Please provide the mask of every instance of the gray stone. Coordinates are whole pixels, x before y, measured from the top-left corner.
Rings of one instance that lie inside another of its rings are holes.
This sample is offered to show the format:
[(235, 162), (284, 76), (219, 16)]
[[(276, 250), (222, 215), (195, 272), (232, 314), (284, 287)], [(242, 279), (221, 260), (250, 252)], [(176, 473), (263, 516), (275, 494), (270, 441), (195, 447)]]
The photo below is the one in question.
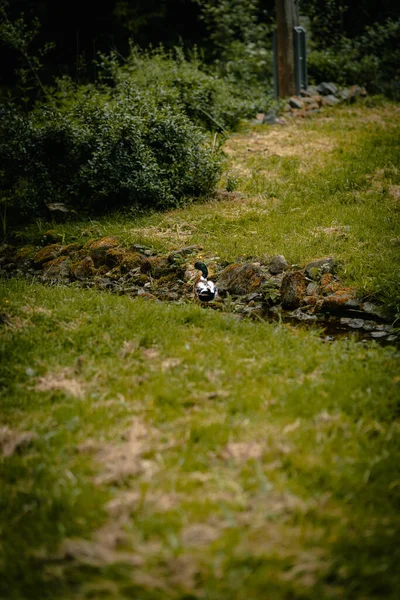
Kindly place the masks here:
[(275, 111), (271, 110), (264, 115), (262, 122), (264, 124), (275, 124), (277, 121), (277, 116)]
[(297, 97), (294, 96), (290, 98), (288, 102), (290, 107), (292, 108), (301, 109), (303, 108), (303, 104), (302, 100)]
[(304, 89), (300, 91), (301, 96), (306, 97), (310, 97), (320, 95), (316, 86), (310, 85), (304, 91)]
[(304, 273), (300, 271), (287, 272), (283, 278), (280, 290), (282, 306), (285, 308), (297, 308), (301, 303), (306, 293), (306, 281)]
[(340, 99), (339, 99), (335, 96), (331, 94), (332, 95), (329, 95), (323, 96), (322, 101), (322, 105), (325, 106), (333, 106), (339, 103), (340, 103)]
[(268, 264), (268, 269), (269, 273), (273, 275), (277, 275), (283, 272), (289, 268), (289, 266), (284, 256), (282, 255), (278, 255), (271, 257)]
[(368, 302), (365, 302), (360, 305), (361, 310), (367, 314), (373, 317), (376, 317), (380, 319), (385, 319), (385, 316), (382, 310), (377, 306), (372, 303)]
[(318, 93), (324, 96), (332, 95), (336, 95), (338, 92), (338, 88), (334, 83), (330, 82), (323, 82), (317, 86), (317, 89)]
[(384, 337), (388, 336), (388, 332), (384, 331), (374, 331), (370, 333), (371, 337), (375, 339)]
[(317, 293), (318, 287), (319, 287), (317, 282), (312, 282), (308, 284), (306, 291), (307, 296), (315, 295)]
[(350, 98), (350, 90), (347, 88), (343, 88), (339, 93), (339, 97), (344, 101), (348, 101)]
[(321, 274), (328, 273), (334, 273), (336, 268), (336, 260), (332, 257), (325, 257), (312, 261), (306, 265), (305, 270), (305, 274), (312, 279), (318, 279)]
[(290, 313), (290, 316), (300, 321), (307, 322), (314, 322), (318, 320), (318, 317), (315, 315), (311, 315), (304, 312), (299, 308)]

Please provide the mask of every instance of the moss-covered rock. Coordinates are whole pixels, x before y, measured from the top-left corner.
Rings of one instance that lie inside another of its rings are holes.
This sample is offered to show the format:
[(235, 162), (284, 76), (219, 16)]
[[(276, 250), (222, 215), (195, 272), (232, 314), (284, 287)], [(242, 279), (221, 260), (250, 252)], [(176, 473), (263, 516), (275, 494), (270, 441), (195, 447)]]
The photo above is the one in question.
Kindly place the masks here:
[(238, 263), (227, 266), (220, 274), (217, 283), (218, 292), (223, 295), (227, 293), (236, 296), (245, 295), (260, 289), (267, 279), (260, 266), (254, 263), (245, 263), (243, 264)]
[(60, 253), (62, 246), (59, 244), (51, 244), (46, 246), (40, 250), (34, 255), (33, 260), (37, 265), (42, 265), (43, 263), (48, 262), (58, 257)]
[(76, 262), (71, 265), (71, 274), (74, 278), (79, 280), (84, 279), (93, 275), (95, 267), (93, 259), (89, 255), (84, 258)]
[(150, 276), (157, 279), (166, 275), (170, 272), (170, 264), (167, 258), (158, 256), (152, 256), (154, 257), (149, 257), (144, 260), (141, 265), (141, 272)]
[(58, 280), (68, 278), (70, 274), (70, 261), (69, 257), (64, 256), (60, 256), (56, 258), (43, 264), (43, 276), (44, 280)]
[(110, 249), (118, 247), (120, 244), (119, 240), (115, 237), (103, 237), (103, 238), (96, 240), (90, 242), (83, 247), (87, 255), (91, 257), (96, 268), (106, 263), (106, 258), (107, 254)]
[(306, 294), (307, 284), (304, 272), (299, 270), (286, 273), (283, 278), (280, 290), (282, 307), (286, 308), (296, 308), (300, 306)]
[(60, 251), (60, 256), (68, 256), (66, 255), (72, 256), (74, 255), (82, 249), (82, 244), (78, 242), (74, 242), (74, 243), (69, 244), (62, 247)]

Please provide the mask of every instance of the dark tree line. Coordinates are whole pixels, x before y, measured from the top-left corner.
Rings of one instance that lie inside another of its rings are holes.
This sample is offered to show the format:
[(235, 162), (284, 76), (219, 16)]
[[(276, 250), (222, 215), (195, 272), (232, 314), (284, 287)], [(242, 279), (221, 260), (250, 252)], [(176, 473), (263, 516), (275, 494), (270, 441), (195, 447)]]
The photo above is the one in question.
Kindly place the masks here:
[[(124, 57), (129, 50), (129, 40), (142, 47), (163, 45), (167, 48), (179, 44), (191, 49), (195, 44), (204, 50), (206, 59), (210, 61), (232, 55), (232, 51), (225, 51), (224, 45), (232, 45), (235, 40), (251, 42), (256, 37), (266, 35), (264, 25), (273, 26), (275, 0), (105, 0), (101, 2), (53, 0), (0, 0), (0, 5), (5, 5), (9, 20), (17, 19), (23, 13), (27, 24), (37, 17), (41, 30), (32, 42), (32, 53), (50, 42), (55, 45), (44, 61), (45, 67), (42, 74), (45, 80), (65, 73), (77, 80), (81, 78), (92, 79), (95, 73), (93, 62), (99, 52), (108, 52), (114, 48)], [(300, 13), (309, 16), (314, 43), (323, 48), (333, 44), (337, 37), (343, 35), (351, 39), (361, 34), (366, 28), (377, 22), (383, 23), (389, 18), (395, 20), (400, 19), (400, 4), (389, 0), (361, 0), (357, 3), (350, 0), (300, 0)], [(0, 84), (13, 84), (20, 57), (17, 51), (0, 42)], [(266, 45), (270, 44), (270, 39), (265, 40)]]

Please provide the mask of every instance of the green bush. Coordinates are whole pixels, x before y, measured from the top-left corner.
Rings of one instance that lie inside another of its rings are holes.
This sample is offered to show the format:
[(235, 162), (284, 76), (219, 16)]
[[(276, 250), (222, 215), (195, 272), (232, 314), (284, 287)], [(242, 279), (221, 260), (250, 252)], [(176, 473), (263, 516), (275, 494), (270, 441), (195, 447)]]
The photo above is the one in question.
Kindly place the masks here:
[(331, 46), (312, 50), (308, 56), (308, 68), (310, 76), (315, 82), (330, 80), (343, 85), (359, 84), (365, 86), (370, 93), (381, 93), (394, 99), (400, 98), (400, 21), (389, 20), (384, 23), (376, 24), (372, 27), (367, 27), (363, 35), (353, 39), (341, 37)]
[(85, 211), (103, 211), (118, 207), (134, 206), (164, 208), (178, 205), (185, 198), (206, 195), (215, 187), (221, 167), (221, 154), (206, 143), (205, 135), (182, 113), (167, 104), (160, 108), (145, 95), (123, 96), (111, 100), (107, 95), (88, 89), (80, 89), (74, 102), (68, 94), (60, 107), (55, 102), (42, 105), (30, 114), (24, 115), (14, 106), (0, 107), (0, 160), (2, 196), (12, 198), (13, 211), (25, 216), (44, 213), (46, 203), (61, 201)]
[(176, 48), (167, 54), (162, 48), (146, 51), (133, 47), (125, 64), (121, 66), (115, 54), (108, 57), (103, 57), (102, 70), (109, 75), (108, 83), (112, 82), (115, 95), (122, 97), (133, 95), (138, 91), (163, 104), (168, 103), (183, 111), (190, 119), (206, 130), (215, 131), (232, 130), (236, 128), (241, 119), (254, 117), (256, 113), (267, 109), (273, 101), (266, 84), (264, 87), (250, 86), (246, 83), (239, 84), (233, 76), (220, 75), (207, 69), (195, 50), (188, 59), (181, 48)]

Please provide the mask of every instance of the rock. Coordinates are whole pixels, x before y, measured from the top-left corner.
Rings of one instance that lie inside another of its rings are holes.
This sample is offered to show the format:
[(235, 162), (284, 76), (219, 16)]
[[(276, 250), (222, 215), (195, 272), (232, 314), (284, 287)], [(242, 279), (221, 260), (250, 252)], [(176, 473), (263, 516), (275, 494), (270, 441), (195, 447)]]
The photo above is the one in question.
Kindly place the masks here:
[(275, 275), (279, 274), (283, 272), (289, 268), (289, 266), (284, 256), (282, 255), (278, 255), (271, 257), (269, 260), (268, 266), (268, 270), (270, 274)]
[(275, 111), (271, 110), (270, 111), (269, 111), (263, 116), (262, 123), (265, 124), (271, 125), (276, 123), (277, 121), (277, 116)]
[(52, 243), (60, 243), (63, 238), (63, 234), (54, 229), (51, 229), (46, 231), (43, 235), (43, 239), (45, 242)]
[(337, 265), (335, 259), (332, 257), (326, 257), (324, 258), (316, 259), (307, 264), (305, 268), (305, 273), (309, 278), (317, 280), (325, 273), (334, 273)]
[(43, 276), (44, 280), (51, 280), (64, 279), (68, 277), (70, 273), (70, 261), (68, 257), (60, 256), (48, 262), (43, 264)]
[(349, 88), (349, 99), (350, 103), (354, 103), (360, 96), (365, 96), (367, 95), (365, 89), (357, 85), (354, 85)]
[(76, 211), (70, 209), (67, 205), (63, 203), (56, 202), (54, 203), (50, 203), (46, 204), (46, 208), (48, 213), (48, 218), (58, 222), (65, 222), (71, 215), (76, 214)]
[(350, 92), (349, 88), (343, 88), (339, 93), (339, 97), (344, 101), (348, 101), (350, 98)]
[(170, 264), (167, 258), (156, 256), (152, 256), (145, 259), (142, 263), (140, 269), (142, 274), (147, 274), (156, 279), (166, 275), (170, 273)]
[[(322, 102), (322, 99), (320, 104), (316, 98), (311, 97), (305, 97), (304, 99), (303, 97), (303, 102), (307, 111), (317, 110), (319, 109)], [(317, 98), (320, 98), (319, 95)]]
[(237, 263), (228, 266), (221, 272), (217, 282), (217, 287), (220, 294), (228, 293), (232, 295), (246, 295), (259, 289), (265, 281), (267, 279), (259, 266), (253, 263), (237, 264)]
[(360, 304), (360, 306), (361, 310), (372, 317), (377, 318), (381, 320), (387, 320), (385, 315), (382, 309), (379, 307), (369, 302), (364, 302)]
[(322, 298), (319, 306), (321, 311), (336, 314), (349, 314), (348, 304), (354, 297), (354, 291), (349, 290), (345, 289), (341, 289), (336, 293), (326, 297)]
[(304, 322), (314, 322), (318, 320), (318, 317), (315, 315), (311, 315), (302, 311), (299, 307), (297, 309), (293, 311), (290, 313), (290, 317), (294, 318), (297, 320)]
[(333, 106), (339, 103), (340, 103), (340, 99), (339, 99), (333, 95), (326, 95), (328, 96), (323, 96), (322, 101), (322, 106)]
[(306, 292), (307, 296), (311, 296), (316, 295), (318, 290), (319, 286), (317, 282), (312, 282), (307, 285), (307, 287)]
[(317, 92), (323, 96), (333, 95), (335, 96), (338, 92), (338, 88), (334, 83), (330, 82), (323, 82), (317, 86)]
[(200, 246), (196, 245), (192, 245), (192, 246), (185, 247), (175, 251), (169, 254), (167, 259), (169, 263), (180, 262), (186, 257), (192, 254), (194, 254), (198, 252), (202, 249)]
[(92, 275), (94, 270), (94, 264), (93, 260), (89, 255), (83, 259), (79, 261), (71, 266), (71, 273), (73, 277), (79, 280), (82, 280)]
[(308, 89), (302, 89), (300, 93), (302, 97), (310, 97), (319, 95), (319, 93), (317, 87), (313, 85), (311, 85), (306, 88)]
[(340, 324), (345, 325), (351, 328), (355, 329), (359, 329), (363, 328), (365, 323), (364, 319), (354, 318), (341, 318), (340, 320)]
[(303, 271), (294, 271), (285, 274), (283, 278), (280, 291), (282, 306), (285, 308), (297, 308), (301, 303), (306, 293), (306, 279)]
[(295, 96), (294, 96), (290, 98), (288, 102), (290, 107), (293, 108), (298, 109), (302, 109), (303, 107), (303, 103), (301, 99)]
[(84, 249), (87, 253), (92, 259), (95, 267), (97, 268), (105, 264), (107, 252), (112, 248), (119, 246), (119, 242), (117, 238), (113, 237), (105, 237), (91, 242), (90, 242), (84, 246)]
[(60, 253), (61, 248), (61, 244), (53, 244), (46, 246), (37, 252), (33, 258), (33, 260), (38, 266), (53, 259), (57, 258)]
[(64, 256), (69, 255), (69, 256), (73, 255), (81, 250), (82, 246), (82, 244), (77, 242), (73, 242), (75, 243), (72, 243), (62, 247), (59, 253), (61, 255), (59, 256)]
[(387, 331), (372, 331), (370, 334), (372, 338), (376, 339), (388, 336), (389, 335)]

